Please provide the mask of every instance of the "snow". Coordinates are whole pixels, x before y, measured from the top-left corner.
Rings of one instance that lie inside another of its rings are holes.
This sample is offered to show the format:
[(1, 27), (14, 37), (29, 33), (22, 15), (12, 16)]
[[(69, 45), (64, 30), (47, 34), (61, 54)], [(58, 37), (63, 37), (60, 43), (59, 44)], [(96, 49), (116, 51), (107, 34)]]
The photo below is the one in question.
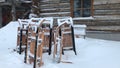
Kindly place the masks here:
[[(43, 54), (43, 59), (44, 65), (40, 68), (51, 68), (49, 67), (56, 68), (120, 68), (120, 42), (115, 41), (111, 41), (99, 39), (88, 38), (84, 39), (80, 38), (75, 38), (76, 46), (77, 55), (75, 55), (73, 51), (67, 51), (66, 50), (65, 55), (62, 56), (62, 61), (68, 61), (73, 63), (57, 63), (53, 62), (53, 57), (52, 53), (50, 56), (46, 53)], [(24, 62), (24, 53), (21, 55), (20, 55), (15, 51), (12, 50), (16, 48), (17, 32), (17, 27), (19, 26), (18, 22), (10, 22), (9, 24), (4, 27), (0, 29), (0, 67), (3, 68), (31, 68), (34, 66), (32, 65), (27, 63), (26, 65)]]
[[(31, 18), (30, 20), (30, 24), (34, 24), (39, 25), (40, 23), (49, 24), (50, 24), (50, 28), (54, 27), (53, 26), (53, 18), (51, 17), (47, 17), (43, 18)], [(35, 20), (39, 21), (40, 22), (32, 21)]]
[(80, 25), (76, 25), (72, 26), (74, 27), (74, 34), (77, 35), (86, 35), (86, 30), (87, 26), (84, 24)]
[(29, 18), (33, 18), (37, 17), (37, 15), (33, 13), (30, 13), (29, 16)]
[(61, 18), (58, 18), (58, 26), (60, 26), (66, 23), (71, 25), (72, 27), (73, 25), (73, 21), (71, 17), (65, 17)]
[(72, 19), (74, 20), (94, 20), (94, 17), (90, 16), (91, 17), (78, 17)]
[(5, 0), (0, 0), (0, 2), (5, 2)]

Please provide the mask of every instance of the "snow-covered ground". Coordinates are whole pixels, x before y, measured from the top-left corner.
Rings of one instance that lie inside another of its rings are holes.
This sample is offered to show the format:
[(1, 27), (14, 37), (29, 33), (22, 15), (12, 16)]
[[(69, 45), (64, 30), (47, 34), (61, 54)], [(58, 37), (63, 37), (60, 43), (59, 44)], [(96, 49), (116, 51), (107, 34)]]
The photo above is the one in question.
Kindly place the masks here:
[[(97, 39), (89, 38), (84, 39), (80, 38), (75, 38), (76, 46), (77, 56), (76, 54), (75, 56), (73, 51), (66, 51), (65, 54), (62, 59), (64, 61), (68, 61), (72, 62), (72, 64), (68, 63), (57, 63), (53, 62), (53, 59), (51, 54), (50, 56), (46, 53), (43, 54), (43, 59), (44, 65), (40, 68), (120, 68), (120, 42), (114, 41), (110, 41)], [(25, 64), (23, 58), (24, 60), (24, 54), (22, 55), (20, 55), (14, 51), (12, 50), (16, 48), (17, 32), (18, 23), (16, 22), (12, 22), (10, 23), (4, 27), (0, 29), (0, 68), (33, 68), (33, 65), (27, 64)]]

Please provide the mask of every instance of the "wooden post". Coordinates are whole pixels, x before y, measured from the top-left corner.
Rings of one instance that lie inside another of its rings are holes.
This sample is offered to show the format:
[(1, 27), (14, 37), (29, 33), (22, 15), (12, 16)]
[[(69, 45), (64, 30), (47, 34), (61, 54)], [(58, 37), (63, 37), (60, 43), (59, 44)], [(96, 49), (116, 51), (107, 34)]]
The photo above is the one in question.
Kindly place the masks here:
[(0, 22), (0, 27), (2, 27), (2, 22), (3, 24), (2, 19), (2, 7), (0, 7), (0, 20), (1, 24)]
[(51, 49), (52, 45), (51, 40), (52, 42), (52, 28), (50, 28), (50, 34), (49, 45), (49, 56), (51, 53)]
[(19, 54), (21, 54), (22, 50), (22, 27), (20, 30), (20, 41), (19, 50)]
[(35, 44), (34, 51), (34, 63), (33, 68), (36, 68), (37, 56), (37, 49), (38, 43), (37, 45), (38, 35), (38, 31), (39, 27), (37, 27), (36, 36)]
[(11, 12), (12, 17), (12, 21), (15, 21), (16, 19), (16, 11), (15, 4), (15, 0), (11, 0), (12, 7)]
[(70, 0), (70, 9), (71, 15), (69, 16), (74, 17), (74, 0)]
[(40, 12), (39, 1), (41, 0), (32, 0), (32, 9), (33, 13), (39, 16)]
[(77, 55), (76, 51), (75, 42), (74, 34), (74, 30), (73, 26), (71, 26), (72, 36), (72, 37), (73, 49), (75, 53), (75, 55)]
[(93, 18), (94, 14), (94, 0), (90, 0), (92, 1), (91, 4), (92, 8), (91, 6), (91, 15)]
[(26, 42), (25, 53), (24, 59), (24, 63), (27, 63), (27, 55), (28, 43), (28, 28), (26, 31)]

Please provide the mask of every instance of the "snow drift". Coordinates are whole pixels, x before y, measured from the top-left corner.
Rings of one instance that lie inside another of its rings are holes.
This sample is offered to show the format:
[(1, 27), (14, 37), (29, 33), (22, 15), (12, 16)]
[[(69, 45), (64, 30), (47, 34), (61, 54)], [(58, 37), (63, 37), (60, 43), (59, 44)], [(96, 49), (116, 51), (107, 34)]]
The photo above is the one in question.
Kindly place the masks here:
[[(56, 68), (120, 68), (120, 42), (112, 41), (103, 40), (97, 39), (88, 38), (84, 39), (80, 38), (75, 38), (76, 46), (77, 55), (74, 55), (73, 51), (65, 51), (65, 56), (64, 54), (62, 60), (64, 61), (68, 61), (72, 62), (72, 64), (66, 63), (57, 63), (53, 62), (52, 53), (50, 56), (46, 53), (43, 54), (43, 58), (44, 66), (43, 64), (42, 68), (51, 68), (49, 67)], [(0, 29), (0, 60), (0, 67), (3, 68), (33, 68), (33, 66), (29, 64), (24, 64), (24, 54), (20, 55), (12, 49), (14, 49), (16, 48), (17, 36), (17, 28), (19, 24), (16, 22), (10, 22), (9, 24), (4, 27)]]

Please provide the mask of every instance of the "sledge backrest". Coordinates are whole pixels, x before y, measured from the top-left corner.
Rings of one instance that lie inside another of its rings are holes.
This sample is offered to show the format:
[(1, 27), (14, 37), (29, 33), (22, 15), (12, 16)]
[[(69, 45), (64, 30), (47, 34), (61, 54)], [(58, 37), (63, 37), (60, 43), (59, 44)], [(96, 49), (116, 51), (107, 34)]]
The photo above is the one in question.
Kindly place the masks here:
[(18, 19), (19, 27), (23, 29), (27, 29), (28, 26), (30, 22), (30, 19)]
[(71, 17), (61, 17), (63, 18), (58, 18), (57, 22), (58, 24), (58, 26), (60, 26), (66, 23), (67, 24), (71, 25), (72, 27), (73, 25), (73, 21)]
[(58, 27), (61, 29), (64, 34), (72, 33), (70, 32), (72, 31), (71, 27), (73, 27), (73, 21), (71, 17), (61, 17), (63, 18), (58, 18), (57, 23), (58, 21)]
[[(50, 26), (48, 27), (53, 28), (53, 18), (51, 17), (46, 17), (42, 19), (44, 19), (43, 26), (42, 24), (43, 28), (46, 27), (47, 27)], [(47, 25), (48, 25), (49, 26), (47, 26)]]
[[(52, 28), (53, 26), (53, 18), (51, 17), (48, 17), (44, 18), (31, 18), (30, 20), (30, 24), (32, 28), (36, 31), (37, 26), (38, 27), (42, 28), (43, 26), (44, 28), (48, 27)], [(48, 26), (47, 27), (47, 25), (48, 25)]]
[(53, 26), (53, 18), (51, 17), (46, 17), (44, 18), (31, 18), (30, 23), (31, 24), (39, 26), (42, 26), (39, 24), (50, 24), (50, 28), (54, 27)]

